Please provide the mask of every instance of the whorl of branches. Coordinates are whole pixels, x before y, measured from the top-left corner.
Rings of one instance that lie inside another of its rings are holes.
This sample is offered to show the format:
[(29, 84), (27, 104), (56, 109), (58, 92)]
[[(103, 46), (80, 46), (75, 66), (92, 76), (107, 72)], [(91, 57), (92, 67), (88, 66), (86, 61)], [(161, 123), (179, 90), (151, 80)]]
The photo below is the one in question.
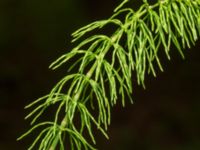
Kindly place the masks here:
[[(33, 119), (31, 123), (33, 127), (18, 139), (21, 139), (29, 134), (38, 128), (43, 128), (29, 148), (31, 150), (35, 147), (39, 150), (55, 150), (58, 146), (60, 150), (64, 150), (66, 139), (70, 145), (71, 150), (77, 149), (82, 150), (95, 149), (93, 145), (96, 143), (92, 128), (95, 127), (107, 138), (109, 137), (106, 132), (111, 120), (110, 110), (120, 99), (123, 106), (125, 106), (125, 95), (128, 95), (132, 103), (132, 74), (135, 73), (137, 78), (137, 83), (144, 86), (145, 75), (148, 73), (156, 76), (155, 65), (163, 72), (163, 68), (158, 53), (163, 49), (168, 59), (170, 59), (170, 49), (173, 44), (183, 58), (183, 49), (187, 47), (189, 48), (194, 45), (200, 32), (200, 0), (161, 0), (151, 5), (145, 0), (142, 6), (136, 12), (131, 8), (124, 7), (128, 0), (124, 0), (114, 11), (113, 15), (109, 19), (94, 22), (78, 30), (72, 34), (73, 38), (72, 42), (80, 41), (73, 49), (62, 56), (50, 65), (50, 68), (56, 69), (67, 62), (74, 57), (78, 59), (69, 67), (69, 71), (73, 68), (78, 68), (75, 73), (67, 75), (56, 84), (49, 94), (35, 101), (25, 108), (34, 107), (33, 111), (27, 115), (26, 119), (32, 117)], [(56, 105), (55, 120), (47, 122), (36, 123), (36, 120), (48, 109), (50, 105)], [(102, 33), (89, 36), (88, 32), (96, 30), (100, 31), (107, 25), (112, 26), (115, 31), (109, 35)], [(75, 125), (75, 117), (78, 115), (80, 119), (80, 125)], [(85, 139), (85, 134), (89, 135), (91, 139), (90, 143)], [(98, 112), (97, 116), (94, 112)]]

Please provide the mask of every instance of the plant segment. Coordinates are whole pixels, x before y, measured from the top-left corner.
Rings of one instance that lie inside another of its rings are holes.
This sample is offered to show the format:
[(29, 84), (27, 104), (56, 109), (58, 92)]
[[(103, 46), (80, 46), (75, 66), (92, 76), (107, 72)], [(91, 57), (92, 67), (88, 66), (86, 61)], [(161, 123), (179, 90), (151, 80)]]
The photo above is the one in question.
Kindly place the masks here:
[[(133, 73), (135, 73), (137, 78), (137, 83), (144, 86), (145, 74), (152, 74), (156, 77), (155, 65), (163, 72), (163, 69), (158, 55), (159, 51), (164, 50), (168, 59), (170, 59), (169, 51), (173, 44), (176, 48), (183, 58), (184, 57), (182, 49), (189, 47), (194, 44), (197, 39), (200, 32), (200, 0), (160, 0), (153, 4), (149, 4), (147, 0), (145, 0), (142, 6), (136, 12), (131, 8), (127, 8), (128, 0), (124, 0), (114, 11), (113, 15), (109, 19), (94, 22), (78, 30), (72, 34), (73, 38), (72, 42), (79, 43), (71, 51), (63, 55), (50, 65), (50, 68), (55, 69), (70, 61), (70, 59), (76, 58), (76, 61), (69, 67), (69, 71), (74, 68), (76, 72), (67, 75), (56, 84), (49, 94), (35, 101), (25, 108), (34, 107), (33, 111), (27, 115), (26, 119), (32, 117), (33, 119), (31, 123), (33, 127), (18, 139), (21, 139), (30, 134), (36, 129), (41, 129), (41, 131), (29, 148), (31, 150), (37, 147), (38, 150), (54, 150), (58, 148), (64, 150), (69, 143), (71, 150), (77, 149), (80, 150), (95, 150), (94, 146), (96, 143), (93, 131), (94, 126), (107, 138), (109, 137), (106, 132), (111, 121), (111, 116), (110, 112), (112, 107), (121, 99), (122, 106), (125, 106), (125, 95), (128, 95), (132, 103), (133, 102), (131, 97), (132, 91)], [(37, 119), (52, 105), (57, 108), (55, 113), (55, 117), (53, 121), (48, 121), (37, 123)], [(100, 32), (108, 25), (113, 27), (114, 32), (109, 35)], [(101, 31), (97, 34), (90, 36), (88, 33), (95, 30)], [(80, 124), (76, 123), (76, 118), (80, 119)], [(84, 138), (89, 136), (91, 140)]]

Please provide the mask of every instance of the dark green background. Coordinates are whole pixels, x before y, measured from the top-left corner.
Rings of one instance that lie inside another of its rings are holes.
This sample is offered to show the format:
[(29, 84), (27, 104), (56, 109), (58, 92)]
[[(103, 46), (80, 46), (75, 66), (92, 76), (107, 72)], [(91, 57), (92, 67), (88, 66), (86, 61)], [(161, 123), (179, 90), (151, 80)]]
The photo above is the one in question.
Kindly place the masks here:
[[(16, 142), (16, 138), (29, 128), (29, 122), (23, 119), (27, 112), (23, 109), (25, 105), (29, 103), (35, 99), (48, 93), (53, 86), (65, 73), (65, 68), (55, 71), (48, 70), (48, 65), (62, 54), (68, 52), (72, 46), (70, 43), (71, 38), (70, 34), (75, 30), (82, 26), (95, 20), (104, 19), (111, 15), (113, 8), (121, 1), (107, 0), (5, 0), (1, 0), (0, 3), (0, 130), (0, 150), (25, 150), (34, 136), (28, 138), (23, 141)], [(183, 61), (176, 51), (172, 47), (172, 61), (168, 61), (163, 57), (165, 73), (158, 72), (158, 78), (148, 77), (146, 81), (146, 91), (134, 84), (134, 95), (135, 104), (131, 105), (127, 102), (125, 109), (118, 105), (113, 109), (112, 116), (112, 123), (109, 129), (110, 140), (108, 141), (98, 134), (97, 135), (98, 140), (97, 147), (101, 150), (185, 150), (200, 150), (200, 94), (200, 42), (199, 40), (194, 48), (185, 50), (186, 60)], [(134, 7), (138, 6), (135, 0)]]

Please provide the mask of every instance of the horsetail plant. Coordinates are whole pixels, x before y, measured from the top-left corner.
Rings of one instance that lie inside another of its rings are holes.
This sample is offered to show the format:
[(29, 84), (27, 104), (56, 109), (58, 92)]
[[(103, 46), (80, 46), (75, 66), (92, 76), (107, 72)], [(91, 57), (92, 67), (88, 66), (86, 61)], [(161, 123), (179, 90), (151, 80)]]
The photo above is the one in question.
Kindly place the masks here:
[[(147, 74), (151, 74), (156, 77), (156, 66), (163, 72), (163, 68), (158, 55), (159, 51), (164, 50), (166, 56), (170, 61), (170, 50), (173, 44), (184, 59), (183, 49), (189, 48), (194, 45), (200, 33), (200, 0), (159, 0), (153, 4), (145, 0), (138, 10), (134, 11), (131, 7), (126, 7), (130, 5), (128, 0), (123, 0), (121, 4), (115, 9), (112, 16), (105, 20), (96, 21), (86, 26), (81, 28), (72, 34), (73, 38), (72, 42), (79, 43), (70, 51), (63, 55), (50, 65), (50, 68), (54, 70), (67, 63), (72, 59), (76, 59), (74, 63), (68, 68), (70, 72), (72, 68), (77, 69), (74, 73), (69, 73), (55, 85), (49, 94), (33, 102), (24, 108), (34, 107), (33, 111), (26, 116), (27, 119), (32, 117), (32, 128), (17, 139), (20, 140), (40, 127), (40, 132), (31, 145), (28, 150), (36, 149), (41, 150), (55, 150), (57, 149), (64, 150), (68, 142), (71, 150), (96, 150), (94, 146), (96, 143), (93, 131), (94, 126), (108, 139), (107, 130), (111, 120), (111, 108), (121, 99), (122, 106), (125, 106), (125, 96), (129, 96), (131, 103), (133, 102), (132, 97), (132, 82), (133, 72), (136, 76), (138, 85), (145, 87), (144, 81)], [(36, 123), (38, 119), (51, 105), (57, 108), (55, 112), (54, 120)], [(110, 34), (101, 33), (104, 28), (109, 25), (113, 27), (114, 32)], [(89, 33), (98, 29), (99, 33), (91, 36)], [(78, 116), (80, 119), (80, 124), (77, 124), (75, 120)], [(88, 134), (91, 140), (85, 138)], [(98, 111), (98, 115), (94, 109)]]

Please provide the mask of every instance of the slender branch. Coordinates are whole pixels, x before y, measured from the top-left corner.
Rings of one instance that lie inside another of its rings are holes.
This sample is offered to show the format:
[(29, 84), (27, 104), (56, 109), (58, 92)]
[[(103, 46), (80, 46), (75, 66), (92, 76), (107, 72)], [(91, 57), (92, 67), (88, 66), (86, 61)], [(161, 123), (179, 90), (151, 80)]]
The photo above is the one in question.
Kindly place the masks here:
[[(26, 107), (37, 107), (25, 118), (33, 117), (32, 125), (38, 119), (49, 106), (59, 102), (59, 106), (56, 113), (54, 122), (45, 122), (36, 125), (19, 138), (20, 139), (29, 134), (35, 129), (44, 125), (48, 125), (38, 136), (28, 150), (32, 150), (36, 143), (40, 141), (39, 150), (55, 150), (60, 143), (60, 150), (64, 150), (64, 142), (65, 138), (64, 133), (68, 133), (70, 141), (71, 150), (78, 149), (78, 150), (87, 149), (95, 150), (95, 148), (89, 144), (83, 136), (83, 133), (86, 129), (94, 145), (96, 142), (92, 130), (92, 124), (96, 126), (107, 139), (108, 137), (106, 133), (107, 127), (110, 123), (110, 108), (116, 104), (119, 95), (121, 97), (122, 105), (125, 106), (125, 94), (129, 97), (132, 103), (132, 76), (133, 70), (136, 75), (138, 85), (142, 84), (144, 87), (144, 80), (147, 73), (151, 73), (156, 77), (156, 72), (154, 68), (156, 63), (161, 71), (163, 70), (158, 54), (159, 50), (162, 47), (168, 59), (170, 60), (169, 52), (172, 44), (176, 47), (181, 56), (184, 58), (182, 49), (195, 43), (200, 33), (200, 4), (199, 0), (159, 0), (154, 4), (150, 5), (147, 0), (143, 0), (144, 3), (137, 12), (130, 8), (124, 8), (124, 4), (129, 0), (123, 0), (121, 4), (114, 10), (114, 14), (108, 19), (94, 22), (78, 30), (72, 34), (73, 38), (72, 42), (79, 40), (90, 31), (102, 28), (109, 24), (113, 25), (113, 29), (117, 28), (111, 36), (103, 34), (92, 36), (83, 40), (74, 48), (69, 53), (65, 54), (51, 64), (49, 68), (56, 69), (77, 55), (79, 58), (69, 69), (79, 65), (77, 73), (66, 75), (63, 79), (58, 82), (48, 95), (41, 98)], [(75, 112), (79, 112), (81, 121), (81, 125), (80, 129), (74, 125), (74, 120)], [(97, 107), (99, 113), (96, 119), (88, 109), (90, 103), (92, 109)], [(60, 118), (60, 113), (63, 109), (65, 114), (64, 118)], [(97, 106), (93, 107), (93, 100), (96, 100)], [(66, 92), (64, 86), (70, 84)], [(124, 20), (118, 18), (124, 15)], [(58, 119), (62, 119), (60, 124)]]

